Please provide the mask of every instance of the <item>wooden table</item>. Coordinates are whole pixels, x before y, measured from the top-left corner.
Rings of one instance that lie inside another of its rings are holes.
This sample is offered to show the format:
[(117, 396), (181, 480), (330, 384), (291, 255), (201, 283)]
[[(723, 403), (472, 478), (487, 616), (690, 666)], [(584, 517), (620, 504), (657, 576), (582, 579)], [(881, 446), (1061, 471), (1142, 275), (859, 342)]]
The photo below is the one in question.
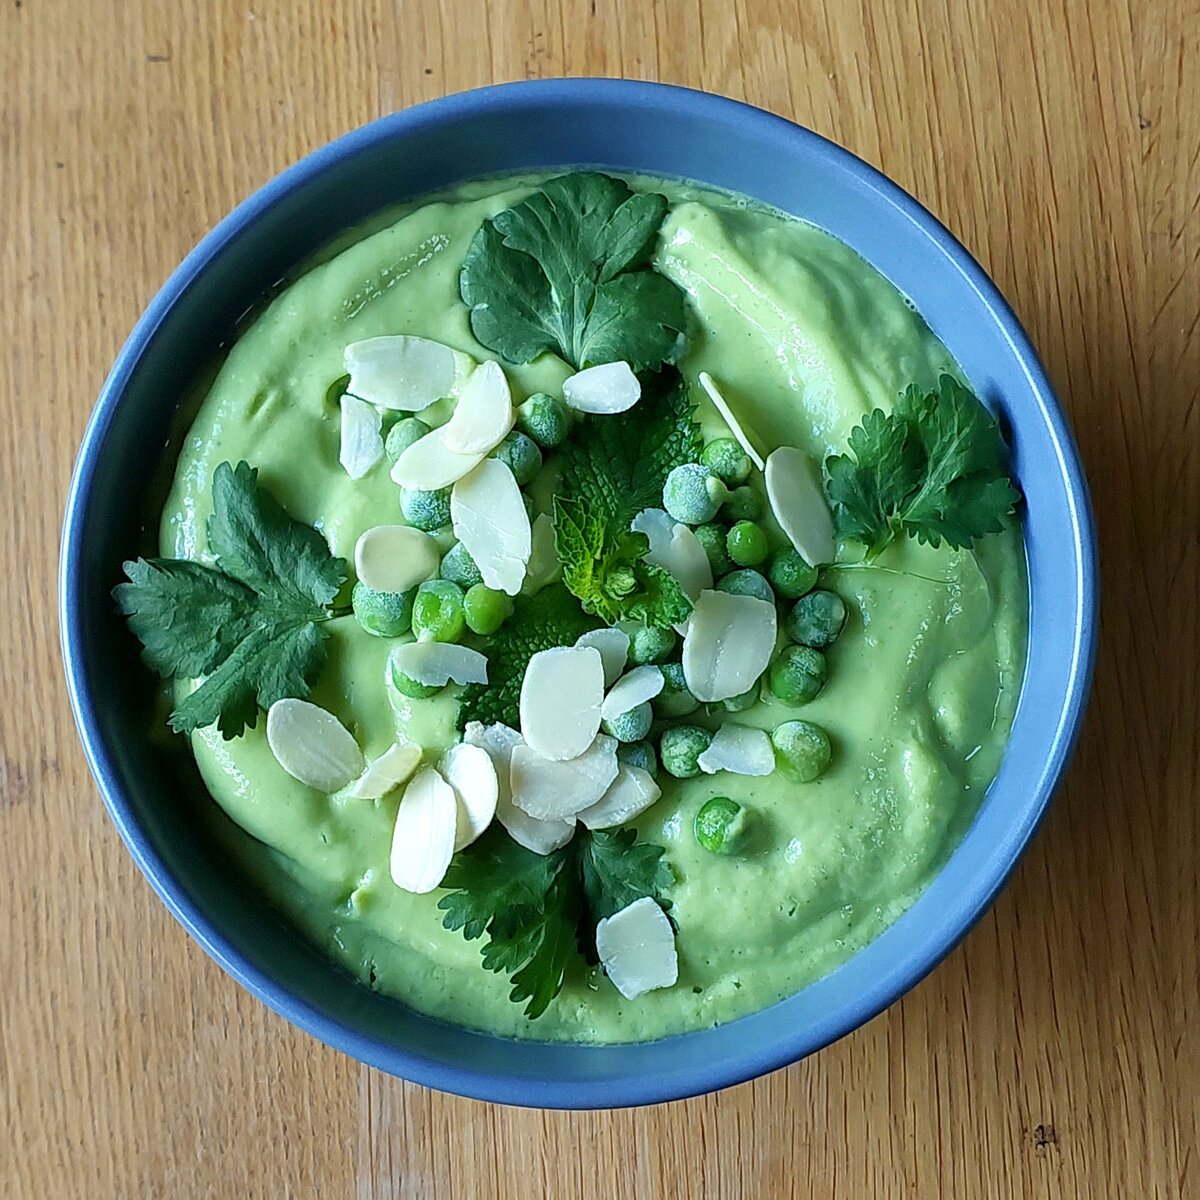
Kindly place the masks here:
[[(442, 0), (195, 0), (4, 0), (0, 15), (0, 499), (0, 559), (10, 576), (0, 644), (0, 1185), (2, 1197), (407, 1197), (921, 1197), (1178, 1197), (1198, 1195), (1197, 644), (1200, 345), (1200, 8), (1195, 0), (1033, 0), (788, 3), (784, 0)], [(879, 1019), (805, 1063), (720, 1095), (650, 1110), (571, 1115), (513, 1111), (436, 1095), (358, 1066), (290, 1027), (237, 987), (172, 922), (124, 852), (84, 766), (61, 683), (53, 597), (60, 512), (75, 448), (104, 373), (143, 306), (183, 254), (232, 204), (306, 151), (383, 111), (494, 80), (590, 72), (678, 81), (745, 98), (808, 124), (874, 162), (938, 213), (993, 273), (1039, 345), (1077, 432), (1094, 490), (1105, 571), (1104, 626), (1094, 701), (1070, 777), (1039, 837), (993, 911), (934, 975)]]

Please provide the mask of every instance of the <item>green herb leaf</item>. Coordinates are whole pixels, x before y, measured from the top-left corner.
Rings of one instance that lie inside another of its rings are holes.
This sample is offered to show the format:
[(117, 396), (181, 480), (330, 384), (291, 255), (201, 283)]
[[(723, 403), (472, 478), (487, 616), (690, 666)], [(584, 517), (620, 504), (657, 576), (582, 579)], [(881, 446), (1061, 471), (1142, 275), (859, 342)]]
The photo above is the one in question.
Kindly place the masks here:
[(472, 720), (488, 724), (499, 722), (515, 727), (519, 726), (519, 695), (526, 668), (531, 657), (539, 651), (560, 646), (571, 646), (581, 634), (596, 627), (597, 622), (582, 611), (579, 604), (561, 584), (553, 584), (529, 597), (518, 597), (513, 614), (496, 634), (482, 641), (480, 648), (487, 656), (489, 683), (468, 685), (461, 695), (458, 717), (459, 729)]
[(117, 605), (142, 643), (146, 662), (164, 678), (205, 679), (173, 712), (169, 724), (180, 733), (216, 724), (227, 739), (256, 724), (258, 710), (284, 697), (305, 697), (325, 658), (325, 635), (319, 624), (330, 617), (329, 607), (348, 574), (345, 562), (332, 556), (319, 532), (291, 519), (273, 497), (257, 485), (257, 472), (242, 461), (235, 469), (225, 462), (216, 469), (213, 482), (214, 510), (207, 529), (217, 568), (185, 560), (141, 559), (123, 564), (129, 581), (113, 589)]
[(491, 971), (506, 971), (512, 978), (511, 1000), (526, 1004), (526, 1015), (532, 1019), (541, 1015), (559, 992), (576, 956), (595, 962), (594, 928), (600, 919), (647, 895), (656, 898), (675, 881), (660, 846), (637, 842), (633, 829), (590, 833), (581, 829), (567, 846), (546, 856), (538, 855), (517, 845), (501, 828), (493, 827), (478, 841), (455, 856), (443, 884), (452, 890), (438, 901), (446, 929), (461, 930), (468, 940), (488, 936), (482, 952), (483, 965)]
[(937, 548), (943, 541), (955, 548), (969, 548), (979, 537), (1002, 530), (1020, 497), (1007, 476), (1007, 450), (997, 424), (977, 398), (953, 377), (943, 374), (935, 391), (922, 392), (914, 385), (907, 389), (890, 415), (876, 409), (850, 434), (849, 454), (832, 456), (825, 461), (827, 489), (840, 535), (865, 543), (871, 559), (900, 534)]
[(590, 172), (559, 176), (513, 207), (484, 222), (467, 252), (460, 278), (461, 299), (471, 308), (471, 328), (480, 342), (513, 363), (526, 363), (549, 350), (578, 368), (623, 359), (636, 370), (657, 366), (669, 357), (686, 322), (683, 292), (648, 266), (667, 206), (666, 197), (656, 193), (636, 193), (620, 180)]

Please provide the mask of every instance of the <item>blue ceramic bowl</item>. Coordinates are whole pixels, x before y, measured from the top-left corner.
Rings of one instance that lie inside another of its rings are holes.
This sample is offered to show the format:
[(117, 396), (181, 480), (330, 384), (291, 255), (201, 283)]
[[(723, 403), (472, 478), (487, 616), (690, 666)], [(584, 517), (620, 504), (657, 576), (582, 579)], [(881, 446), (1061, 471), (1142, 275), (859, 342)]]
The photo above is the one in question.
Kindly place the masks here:
[[(432, 1087), (495, 1101), (551, 1107), (610, 1107), (656, 1102), (721, 1088), (795, 1061), (869, 1020), (917, 982), (954, 946), (995, 896), (1038, 824), (1070, 752), (1088, 691), (1096, 622), (1095, 548), (1086, 487), (1069, 433), (1042, 368), (1016, 317), (978, 264), (928, 212), (871, 167), (807, 130), (752, 107), (698, 92), (653, 84), (581, 79), (505, 85), (446, 98), (383, 118), (321, 149), (267, 184), (207, 235), (156, 296), (120, 354), (87, 429), (70, 490), (61, 562), (61, 631), (72, 704), (89, 761), (113, 818), (141, 869), (172, 912), (222, 967), (279, 1013), (334, 1047), (383, 1070)], [(479, 175), (581, 165), (686, 178), (747, 194), (821, 226), (856, 249), (913, 301), (988, 403), (1004, 412), (1012, 432), (1017, 476), (1026, 499), (1025, 530), (1031, 594), (1029, 657), (1019, 708), (1003, 765), (967, 835), (924, 895), (894, 926), (831, 975), (767, 1010), (718, 1028), (643, 1044), (608, 1047), (522, 1043), (471, 1032), (423, 1017), (359, 985), (263, 908), (249, 884), (228, 867), (198, 803), (181, 802), (177, 763), (148, 732), (146, 697), (152, 685), (109, 598), (123, 559), (135, 552), (153, 504), (147, 465), (161, 459), (179, 399), (265, 290), (332, 237), (390, 205)]]

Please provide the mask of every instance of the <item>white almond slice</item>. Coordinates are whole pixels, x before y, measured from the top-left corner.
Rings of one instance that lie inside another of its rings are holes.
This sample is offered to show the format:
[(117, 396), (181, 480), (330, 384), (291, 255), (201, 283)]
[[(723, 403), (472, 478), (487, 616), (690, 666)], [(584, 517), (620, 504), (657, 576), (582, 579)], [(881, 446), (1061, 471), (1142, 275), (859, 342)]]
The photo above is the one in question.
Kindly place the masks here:
[(704, 773), (711, 774), (724, 770), (735, 774), (751, 776), (771, 775), (775, 768), (775, 757), (770, 738), (763, 730), (727, 722), (717, 731), (707, 749), (698, 756), (697, 763)]
[(534, 654), (529, 661), (522, 683), (519, 706), (522, 736), (529, 747), (540, 756), (557, 761), (573, 759), (587, 751), (599, 731), (604, 688), (603, 663), (599, 652), (591, 647), (550, 648)]
[(392, 468), (391, 477), (394, 482), (411, 490), (437, 490), (450, 486), (469, 473), (485, 458), (485, 452), (461, 454), (451, 450), (445, 443), (445, 426), (439, 426), (403, 451)]
[(555, 543), (553, 519), (547, 513), (541, 513), (534, 518), (531, 528), (531, 549), (525, 577), (521, 590), (523, 594), (532, 595), (561, 577), (562, 565), (557, 553)]
[(759, 470), (764, 470), (764, 459), (755, 447), (733, 413), (711, 376), (706, 372), (700, 372), (698, 380), (724, 420), (735, 438)]
[(575, 647), (591, 647), (597, 650), (601, 657), (604, 675), (604, 687), (611, 687), (621, 675), (627, 663), (630, 646), (630, 636), (622, 630), (614, 627), (589, 631), (580, 636), (575, 643)]
[(488, 827), (495, 816), (499, 792), (499, 787), (496, 768), (488, 751), (478, 746), (463, 742), (451, 747), (441, 762), (441, 773), (457, 795), (458, 811), (454, 848), (456, 852), (476, 840)]
[(620, 764), (616, 778), (599, 802), (578, 813), (578, 819), (590, 829), (606, 829), (629, 822), (651, 807), (661, 795), (661, 789), (652, 776), (642, 768), (627, 764)]
[(362, 772), (365, 766), (364, 758), (353, 736), (333, 714), (310, 702), (288, 697), (272, 704), (267, 715), (267, 739), (269, 747), (281, 767), (298, 781), (323, 793), (331, 794), (346, 786)]
[(444, 428), (444, 445), (451, 451), (462, 454), (487, 453), (499, 445), (513, 427), (514, 416), (509, 385), (502, 368), (495, 361), (486, 361), (476, 368), (461, 389), (454, 412)]
[(341, 412), (339, 461), (351, 479), (361, 479), (379, 460), (385, 451), (381, 431), (381, 418), (374, 406), (348, 393), (341, 398), (340, 407)]
[(626, 713), (657, 696), (663, 689), (665, 680), (658, 666), (648, 664), (636, 667), (616, 682), (605, 696), (601, 706), (601, 719), (610, 721)]
[(397, 593), (406, 591), (436, 574), (440, 563), (439, 547), (435, 539), (421, 531), (405, 525), (380, 525), (367, 530), (359, 537), (355, 547), (355, 569), (358, 580), (374, 590)]
[(768, 665), (775, 644), (777, 623), (775, 605), (756, 597), (706, 590), (697, 599), (683, 643), (682, 664), (688, 689), (701, 702), (714, 702), (742, 695), (756, 682)]
[(487, 587), (515, 596), (521, 590), (532, 549), (532, 528), (519, 486), (510, 468), (499, 459), (485, 459), (470, 473), (455, 484), (451, 494), (451, 519), (453, 530), (475, 562)]
[(441, 884), (453, 855), (459, 805), (454, 790), (435, 769), (425, 768), (410, 781), (400, 802), (393, 833), (390, 857), (390, 869), (393, 882), (403, 890), (418, 894), (428, 893)]
[(391, 664), (394, 669), (427, 687), (441, 687), (451, 681), (458, 684), (487, 684), (487, 659), (482, 653), (461, 645), (436, 642), (413, 642), (395, 646), (390, 654)]
[(476, 721), (466, 723), (463, 733), (463, 742), (486, 750), (493, 761), (499, 782), (499, 790), (502, 797), (507, 793), (507, 783), (512, 750), (524, 740), (518, 731), (501, 723), (486, 725)]
[(368, 403), (392, 410), (412, 412), (420, 411), (438, 399), (451, 395), (465, 367), (472, 360), (448, 346), (425, 338), (404, 335), (376, 337), (348, 345), (344, 352), (345, 369), (351, 375), (347, 391)]
[(585, 753), (565, 762), (544, 758), (527, 745), (518, 745), (512, 752), (509, 780), (514, 804), (531, 816), (543, 820), (574, 820), (577, 814), (601, 799), (617, 776), (619, 765), (616, 755), (616, 739), (599, 734)]
[(627, 362), (620, 361), (591, 367), (570, 376), (562, 383), (563, 398), (568, 407), (580, 412), (595, 414), (616, 414), (630, 409), (641, 397), (641, 385)]
[(804, 452), (794, 447), (779, 447), (770, 454), (765, 465), (765, 485), (768, 499), (774, 516), (794, 547), (810, 565), (817, 566), (832, 562), (835, 554), (834, 524), (816, 465)]
[(644, 534), (649, 541), (650, 546), (646, 556), (647, 560), (654, 564), (662, 556), (669, 554), (671, 541), (677, 522), (661, 508), (649, 508), (641, 511), (635, 516), (630, 526), (631, 530)]
[[(675, 522), (667, 513), (657, 509), (647, 509), (638, 514), (630, 527), (635, 531), (644, 533), (650, 541), (650, 548), (645, 557), (647, 561), (667, 571), (680, 585), (693, 604), (700, 592), (713, 586), (711, 563), (694, 531), (685, 524)], [(686, 634), (687, 624), (686, 620), (674, 625), (675, 630), (682, 635)]]
[(651, 897), (643, 897), (611, 916), (600, 920), (596, 930), (596, 947), (599, 958), (611, 982), (626, 999), (635, 999), (648, 991), (673, 986), (678, 979), (678, 961), (673, 930), (662, 908)]
[(362, 773), (343, 793), (345, 797), (353, 799), (379, 799), (404, 782), (412, 775), (421, 761), (422, 753), (421, 748), (413, 743), (404, 742), (395, 744), (368, 765)]

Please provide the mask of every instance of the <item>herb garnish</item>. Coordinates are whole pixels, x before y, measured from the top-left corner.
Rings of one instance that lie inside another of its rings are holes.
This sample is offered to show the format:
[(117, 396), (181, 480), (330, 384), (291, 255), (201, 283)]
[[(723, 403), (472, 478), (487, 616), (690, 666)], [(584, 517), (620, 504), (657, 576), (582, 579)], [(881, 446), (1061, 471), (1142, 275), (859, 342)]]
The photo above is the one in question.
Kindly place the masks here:
[(686, 321), (683, 291), (648, 265), (668, 204), (666, 197), (657, 193), (636, 193), (623, 181), (599, 173), (574, 173), (554, 178), (521, 202), (484, 222), (468, 249), (460, 277), (461, 297), (471, 310), (470, 321), (476, 339), (512, 363), (525, 363), (550, 350), (577, 368), (624, 360), (636, 371), (655, 367), (670, 357)]
[(123, 567), (129, 580), (113, 589), (118, 607), (143, 645), (145, 661), (164, 678), (205, 679), (170, 715), (170, 725), (180, 733), (217, 723), (224, 738), (234, 738), (256, 723), (258, 710), (286, 697), (305, 697), (324, 660), (326, 634), (320, 624), (335, 615), (330, 607), (347, 576), (347, 563), (331, 554), (323, 537), (314, 529), (290, 518), (271, 494), (257, 484), (257, 471), (242, 461), (235, 468), (226, 462), (218, 466), (213, 476), (213, 511), (208, 523), (209, 546), (216, 560), (216, 568), (187, 560), (152, 558), (126, 562)]
[(488, 934), (481, 958), (486, 969), (511, 975), (511, 1001), (526, 1002), (526, 1016), (538, 1018), (561, 990), (568, 969), (577, 954), (594, 964), (596, 924), (636, 900), (649, 895), (662, 903), (661, 892), (674, 881), (661, 846), (637, 842), (635, 830), (588, 831), (581, 828), (567, 846), (543, 856), (518, 846), (503, 830), (494, 827), (475, 843), (455, 856), (443, 885), (452, 890), (438, 901), (445, 927), (473, 940)]
[(911, 384), (889, 415), (878, 409), (868, 414), (849, 436), (849, 455), (833, 455), (826, 460), (827, 489), (839, 534), (866, 544), (868, 561), (874, 558), (898, 536), (905, 535), (936, 548), (944, 542), (958, 549), (970, 548), (976, 538), (1002, 530), (1020, 497), (1011, 484), (1007, 472), (1007, 449), (997, 423), (973, 394), (953, 377), (943, 374), (935, 391), (923, 391)]

